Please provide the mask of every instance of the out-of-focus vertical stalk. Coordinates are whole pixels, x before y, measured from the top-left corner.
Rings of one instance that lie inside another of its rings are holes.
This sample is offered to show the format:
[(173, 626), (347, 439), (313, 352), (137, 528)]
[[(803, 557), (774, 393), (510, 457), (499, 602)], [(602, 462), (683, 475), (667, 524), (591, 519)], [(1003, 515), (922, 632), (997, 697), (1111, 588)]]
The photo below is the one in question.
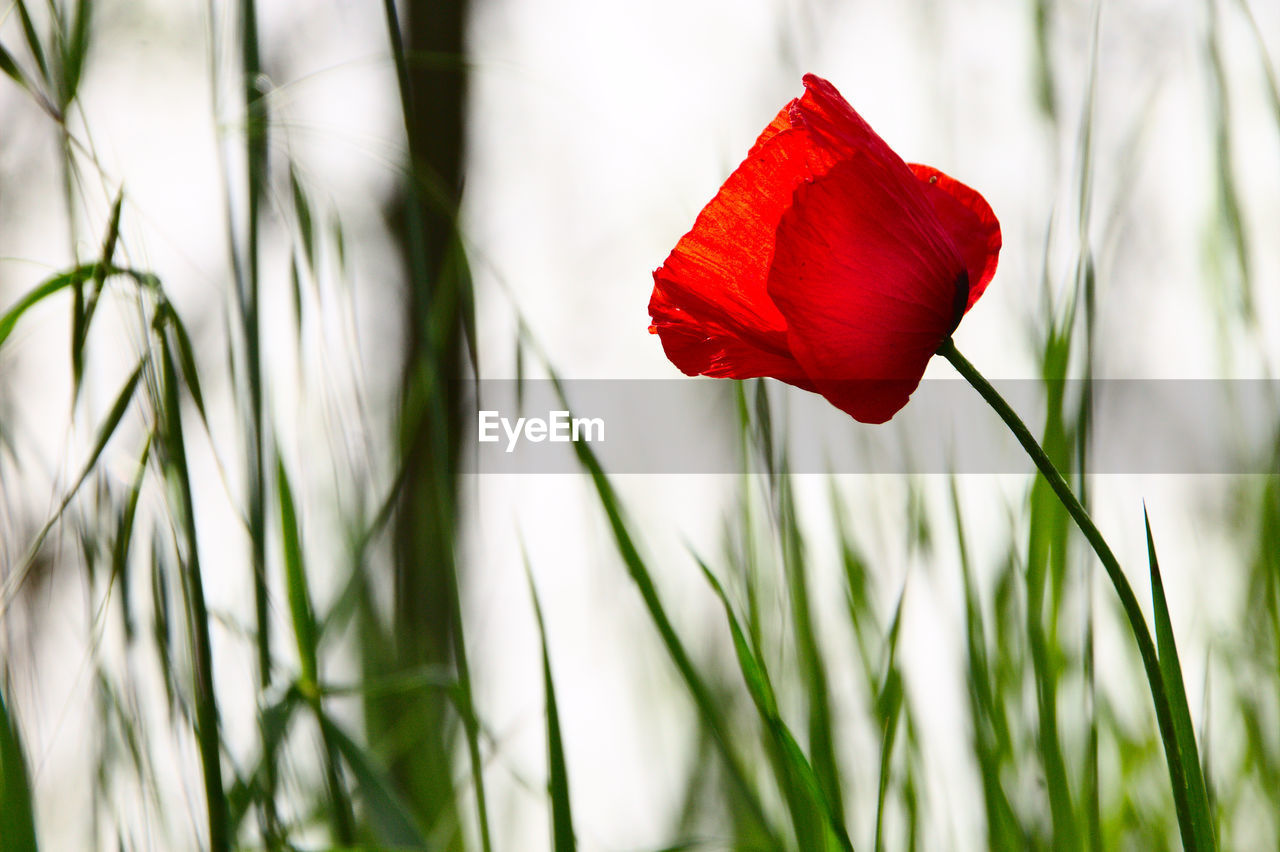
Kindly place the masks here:
[(259, 313), (259, 224), (260, 202), (265, 191), (267, 148), (265, 105), (256, 84), (261, 68), (254, 0), (240, 0), (240, 30), (248, 188), (243, 259), (244, 276), (238, 293), (245, 352), (244, 367), (248, 389), (247, 412), (248, 517), (251, 542), (257, 628), (257, 649), (260, 685), (265, 689), (270, 685), (270, 651), (265, 574), (265, 493), (263, 449), (262, 395)]
[[(474, 784), (482, 846), (487, 849), (489, 841), (478, 737), (461, 624), (460, 590), (454, 540), (458, 518), (457, 471), (462, 421), (459, 388), (466, 364), (465, 346), (472, 308), (471, 281), (458, 236), (456, 219), (461, 193), (465, 125), (464, 0), (406, 2), (403, 30), (393, 0), (384, 0), (389, 36), (397, 73), (408, 148), (407, 180), (390, 210), (407, 276), (404, 304), (405, 329), (399, 431), (402, 477), (394, 531), (394, 579), (390, 661), (369, 661), (383, 671), (435, 666), (453, 667), (458, 682), (453, 699), (465, 733)], [(370, 700), (367, 706), (371, 740), (387, 749), (391, 773), (400, 790), (428, 827), (439, 830), (460, 822), (451, 756), (456, 740), (450, 726), (448, 695), (438, 690), (424, 688)], [(448, 849), (462, 849), (461, 833), (451, 831)], [(446, 60), (429, 63), (415, 61), (425, 55)]]
[(220, 728), (217, 692), (214, 682), (210, 630), (210, 617), (205, 600), (195, 516), (195, 508), (182, 425), (177, 373), (167, 340), (160, 339), (162, 405), (159, 449), (162, 466), (177, 498), (174, 508), (179, 515), (181, 544), (179, 550), (190, 645), (195, 713), (195, 731), (200, 755), (207, 807), (210, 852), (229, 852), (232, 844), (227, 801), (222, 782)]
[[(266, 575), (266, 511), (262, 374), (259, 302), (260, 279), (259, 258), (260, 205), (265, 196), (268, 170), (266, 105), (258, 86), (262, 67), (258, 35), (255, 0), (240, 0), (238, 8), (240, 49), (246, 165), (246, 210), (237, 266), (237, 303), (242, 337), (243, 405), (247, 513), (254, 596), (257, 665), (260, 694), (265, 695), (272, 685), (269, 602)], [(261, 798), (263, 829), (269, 847), (280, 841), (280, 828), (274, 805), (276, 774), (273, 759), (265, 762), (264, 790)]]

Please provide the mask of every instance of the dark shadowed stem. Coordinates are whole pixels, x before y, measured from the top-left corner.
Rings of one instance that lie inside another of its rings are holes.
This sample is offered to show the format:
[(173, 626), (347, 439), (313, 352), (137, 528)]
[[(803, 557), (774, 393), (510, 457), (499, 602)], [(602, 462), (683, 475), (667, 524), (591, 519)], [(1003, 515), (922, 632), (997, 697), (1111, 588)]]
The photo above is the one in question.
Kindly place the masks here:
[(949, 337), (938, 350), (977, 391), (1002, 419), (1031, 458), (1098, 556), (1119, 598), (1139, 649), (1149, 683), (1170, 772), (1175, 803), (1181, 825), (1189, 825), (1190, 813), (1186, 775), (1177, 741), (1170, 705), (1156, 647), (1136, 597), (1115, 556), (1080, 501), (1025, 424), (995, 389), (956, 348)]

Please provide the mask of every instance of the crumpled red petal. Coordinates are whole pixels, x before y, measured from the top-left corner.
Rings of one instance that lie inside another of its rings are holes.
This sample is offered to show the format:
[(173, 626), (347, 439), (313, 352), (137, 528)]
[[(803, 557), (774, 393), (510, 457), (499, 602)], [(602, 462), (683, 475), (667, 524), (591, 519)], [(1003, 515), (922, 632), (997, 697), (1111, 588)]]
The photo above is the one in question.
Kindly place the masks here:
[(918, 179), (927, 185), (926, 195), (930, 200), (940, 221), (949, 234), (967, 269), (970, 287), (965, 311), (972, 307), (985, 290), (996, 270), (1002, 241), (1000, 226), (990, 206), (979, 193), (935, 168), (926, 165), (910, 164), (910, 169)]
[(650, 302), (651, 330), (659, 334), (669, 359), (686, 374), (742, 378), (767, 375), (803, 378), (803, 373), (786, 348), (785, 322), (768, 297), (765, 286), (777, 223), (797, 186), (807, 177), (801, 139), (795, 138), (785, 107), (759, 138), (746, 159), (728, 179), (654, 275), (655, 288)]
[(931, 357), (953, 327), (958, 286), (965, 287), (966, 269), (934, 213), (923, 187), (901, 162), (881, 161), (858, 155), (835, 166), (827, 175), (797, 189), (793, 204), (780, 221), (767, 291), (787, 321), (789, 349), (825, 398), (862, 422), (885, 422), (906, 403)]

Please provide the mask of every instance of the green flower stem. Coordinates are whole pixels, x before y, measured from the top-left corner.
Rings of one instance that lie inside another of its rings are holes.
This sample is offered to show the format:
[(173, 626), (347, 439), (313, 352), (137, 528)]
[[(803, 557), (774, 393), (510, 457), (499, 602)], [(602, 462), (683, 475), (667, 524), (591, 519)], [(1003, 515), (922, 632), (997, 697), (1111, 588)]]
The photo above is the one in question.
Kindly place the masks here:
[(957, 349), (949, 337), (938, 350), (977, 391), (1002, 419), (1031, 458), (1100, 559), (1120, 600), (1138, 646), (1149, 683), (1169, 768), (1180, 826), (1190, 825), (1190, 806), (1183, 757), (1178, 747), (1172, 713), (1156, 647), (1136, 597), (1115, 556), (1085, 509), (1025, 424), (980, 372)]

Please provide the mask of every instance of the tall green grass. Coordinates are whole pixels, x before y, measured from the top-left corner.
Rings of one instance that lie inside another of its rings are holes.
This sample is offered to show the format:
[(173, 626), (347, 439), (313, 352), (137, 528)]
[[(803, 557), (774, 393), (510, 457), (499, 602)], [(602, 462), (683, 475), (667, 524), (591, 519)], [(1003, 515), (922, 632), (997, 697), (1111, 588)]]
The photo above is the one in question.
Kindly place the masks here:
[[(397, 192), (382, 212), (405, 278), (400, 299), (404, 336), (391, 408), (356, 411), (378, 436), (347, 461), (316, 459), (278, 404), (281, 378), (266, 354), (283, 339), (303, 361), (303, 326), (326, 303), (353, 321), (341, 217), (309, 183), (273, 110), (271, 64), (254, 0), (237, 0), (230, 29), (212, 28), (212, 75), (236, 94), (222, 142), (226, 221), (225, 333), (180, 311), (176, 287), (147, 268), (130, 192), (99, 172), (79, 105), (103, 25), (88, 1), (14, 4), (0, 43), (0, 80), (36, 106), (59, 140), (55, 157), (70, 240), (63, 269), (6, 284), (0, 299), (0, 366), (49, 344), (67, 356), (70, 455), (46, 505), (11, 491), (29, 481), (22, 436), (0, 425), (0, 539), (0, 847), (49, 848), (60, 821), (77, 822), (94, 848), (493, 850), (518, 835), (518, 849), (600, 849), (584, 794), (596, 782), (573, 761), (591, 734), (568, 723), (584, 692), (568, 686), (542, 602), (556, 590), (528, 587), (537, 641), (523, 660), (542, 688), (536, 721), (546, 768), (527, 797), (547, 812), (548, 834), (528, 838), (501, 822), (514, 781), (479, 688), (496, 661), (476, 652), (467, 604), (473, 567), (458, 542), (469, 508), (460, 458), (468, 422), (460, 387), (488, 354), (476, 334), (476, 288), (459, 214), (466, 171), (467, 3), (383, 2), (387, 66), (393, 69), (405, 145)], [(1068, 395), (1064, 379), (1096, 377), (1116, 222), (1094, 212), (1104, 137), (1144, 138), (1143, 127), (1103, 128), (1097, 103), (1115, 84), (1099, 72), (1110, 6), (1093, 5), (1087, 61), (1066, 68), (1053, 49), (1066, 6), (1043, 0), (1029, 8), (1031, 97), (1052, 140), (1074, 139), (1066, 193), (1052, 205), (1034, 333), (1046, 417), (1033, 439), (1062, 476), (1021, 480), (996, 529), (957, 478), (829, 479), (816, 498), (789, 469), (787, 414), (771, 405), (766, 382), (740, 383), (725, 420), (743, 467), (711, 520), (724, 526), (724, 548), (660, 558), (620, 482), (587, 444), (574, 445), (592, 512), (607, 532), (599, 567), (625, 583), (649, 629), (634, 640), (658, 651), (680, 693), (668, 699), (696, 744), (674, 815), (650, 814), (667, 850), (1273, 848), (1280, 844), (1280, 500), (1274, 457), (1235, 490), (1228, 529), (1241, 556), (1240, 631), (1205, 646), (1172, 590), (1206, 567), (1165, 542), (1168, 521), (1155, 511), (1139, 530), (1147, 562), (1124, 565), (1071, 523), (1097, 512), (1105, 485), (1090, 473), (1095, 401)], [(1204, 222), (1208, 304), (1233, 356), (1266, 365), (1259, 253), (1271, 223), (1252, 221), (1237, 151), (1240, 109), (1225, 31), (1245, 32), (1273, 129), (1280, 130), (1275, 64), (1247, 0), (1205, 3), (1202, 65), (1214, 206)], [(72, 758), (92, 793), (86, 814), (69, 813), (50, 777), (30, 645), (45, 643), (50, 585), (80, 593), (88, 641), (91, 753)], [(957, 669), (966, 738), (956, 767), (931, 744), (922, 658)], [(925, 585), (954, 589), (955, 645), (922, 646), (911, 621)], [(519, 363), (556, 379), (567, 409), (574, 400), (520, 316)], [(211, 605), (211, 579), (234, 576), (250, 590), (243, 613)], [(236, 545), (210, 541), (211, 500), (228, 504)], [(66, 314), (66, 334), (52, 344), (26, 333), (44, 317)], [(682, 599), (693, 588), (712, 619), (691, 624)], [(956, 833), (955, 810), (973, 808), (979, 836)], [(1208, 673), (1201, 705), (1186, 665), (1204, 659)], [(1050, 260), (1062, 240), (1071, 261), (1064, 274)], [(289, 268), (271, 261), (273, 241), (283, 241)], [(607, 779), (621, 789), (650, 783), (639, 777)], [(332, 390), (303, 383), (303, 396)]]

